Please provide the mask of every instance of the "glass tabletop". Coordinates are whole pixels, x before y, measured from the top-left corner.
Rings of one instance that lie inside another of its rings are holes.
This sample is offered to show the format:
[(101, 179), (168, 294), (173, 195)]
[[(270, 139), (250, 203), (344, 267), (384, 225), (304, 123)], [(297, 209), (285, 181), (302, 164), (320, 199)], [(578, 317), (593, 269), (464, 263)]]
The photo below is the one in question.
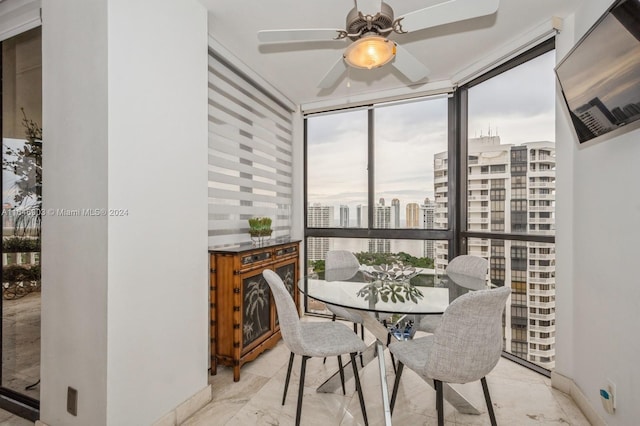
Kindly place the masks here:
[(488, 288), (486, 280), (460, 274), (451, 273), (444, 275), (422, 274), (414, 268), (403, 270), (383, 266), (379, 267), (363, 267), (356, 271), (345, 269), (334, 269), (306, 276), (300, 280), (299, 287), (301, 292), (314, 299), (328, 304), (365, 311), (384, 313), (426, 315), (443, 313), (451, 301), (468, 291)]

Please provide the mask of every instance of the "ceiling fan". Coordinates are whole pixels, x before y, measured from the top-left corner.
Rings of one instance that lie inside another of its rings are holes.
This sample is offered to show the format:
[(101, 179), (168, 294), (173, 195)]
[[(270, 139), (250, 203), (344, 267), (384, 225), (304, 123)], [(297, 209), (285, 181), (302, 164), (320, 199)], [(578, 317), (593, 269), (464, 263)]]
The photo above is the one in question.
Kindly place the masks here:
[(390, 62), (400, 72), (413, 82), (422, 81), (429, 73), (429, 69), (409, 52), (387, 37), (392, 33), (402, 34), (427, 28), (495, 13), (498, 8), (499, 0), (446, 0), (428, 7), (411, 12), (396, 18), (392, 8), (381, 0), (355, 0), (356, 5), (347, 15), (345, 29), (297, 29), (265, 30), (257, 32), (260, 42), (271, 43), (315, 41), (320, 40), (351, 40), (352, 42), (345, 50), (342, 56), (325, 75), (318, 85), (319, 88), (331, 88), (344, 73), (349, 66), (366, 69), (378, 68)]

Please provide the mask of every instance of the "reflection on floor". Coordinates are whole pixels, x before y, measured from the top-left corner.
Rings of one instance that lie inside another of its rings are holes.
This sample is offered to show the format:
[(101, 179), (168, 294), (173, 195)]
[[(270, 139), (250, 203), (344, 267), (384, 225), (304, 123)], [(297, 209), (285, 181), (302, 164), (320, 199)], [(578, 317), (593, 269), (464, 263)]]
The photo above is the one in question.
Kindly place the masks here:
[[(294, 425), (300, 360), (297, 356), (285, 406), (281, 402), (289, 352), (281, 340), (278, 345), (242, 367), (240, 382), (233, 383), (232, 369), (219, 366), (217, 375), (210, 378), (213, 389), (213, 401), (186, 421), (185, 425), (195, 426), (228, 425), (240, 426), (249, 425)], [(502, 358), (494, 371), (487, 376), (498, 425), (537, 425), (541, 424), (590, 425), (570, 397), (550, 387), (550, 379)], [(329, 359), (323, 366), (322, 359), (311, 358), (307, 363), (302, 418), (302, 425), (362, 425), (363, 421), (353, 380), (347, 381), (347, 395), (343, 396), (341, 390), (331, 394), (316, 393), (315, 388), (337, 370), (337, 359)], [(413, 372), (405, 368), (393, 418), (393, 425), (436, 425), (435, 391)], [(450, 425), (490, 425), (480, 382), (456, 386), (468, 399), (484, 412), (478, 416), (460, 414), (445, 401), (445, 424)], [(380, 384), (377, 362), (371, 362), (360, 372), (364, 391), (369, 422), (371, 426), (383, 424)], [(393, 371), (390, 365), (390, 358), (386, 350), (387, 376), (390, 390), (393, 383)]]
[(24, 419), (4, 410), (0, 409), (0, 426), (33, 426), (34, 422)]
[(40, 374), (40, 331), (41, 297), (39, 292), (35, 292), (14, 300), (3, 300), (2, 339), (2, 386), (23, 394), (39, 399), (39, 387), (38, 382)]

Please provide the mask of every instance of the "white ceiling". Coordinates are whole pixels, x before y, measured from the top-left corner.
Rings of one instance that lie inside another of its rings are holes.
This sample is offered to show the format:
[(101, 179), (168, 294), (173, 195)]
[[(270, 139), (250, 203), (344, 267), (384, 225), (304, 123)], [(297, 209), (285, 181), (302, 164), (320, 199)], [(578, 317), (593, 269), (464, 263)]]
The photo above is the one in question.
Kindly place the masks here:
[[(240, 60), (296, 104), (352, 98), (382, 91), (406, 90), (410, 82), (390, 65), (374, 70), (349, 69), (348, 74), (330, 89), (318, 89), (317, 84), (340, 57), (348, 41), (326, 41), (268, 44), (259, 44), (256, 31), (267, 29), (344, 28), (347, 13), (354, 7), (354, 0), (201, 0), (209, 10), (209, 34)], [(410, 90), (420, 92), (436, 86), (449, 84), (453, 76), (481, 61), (512, 40), (527, 36), (533, 29), (549, 23), (552, 17), (564, 17), (572, 13), (583, 0), (501, 0), (497, 14), (404, 34), (391, 34), (391, 38), (410, 52), (431, 70), (429, 77), (421, 83), (410, 85)], [(396, 17), (444, 1), (440, 0), (385, 0), (393, 8)]]

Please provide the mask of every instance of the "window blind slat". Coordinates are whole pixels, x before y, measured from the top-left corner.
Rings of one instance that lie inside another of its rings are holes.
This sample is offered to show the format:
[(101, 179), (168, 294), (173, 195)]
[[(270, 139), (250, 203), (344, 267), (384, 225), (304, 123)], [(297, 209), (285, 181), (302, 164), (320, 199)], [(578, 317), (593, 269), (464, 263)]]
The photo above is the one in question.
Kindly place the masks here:
[(237, 91), (234, 87), (228, 86), (225, 81), (220, 81), (221, 87), (217, 87), (212, 83), (209, 89), (209, 97), (241, 114), (250, 113), (254, 115), (254, 119), (261, 126), (270, 131), (285, 137), (290, 136), (292, 132), (291, 128), (286, 125), (274, 121), (274, 115), (264, 114), (270, 112), (263, 109), (261, 105), (250, 99), (241, 92)]
[(234, 200), (260, 202), (278, 204), (288, 204), (290, 197), (283, 196), (281, 197), (269, 194), (264, 195), (250, 192), (242, 193), (246, 196), (240, 197), (239, 191), (235, 191), (213, 188), (209, 188), (208, 192), (210, 199), (217, 199), (221, 198), (229, 200)]
[[(210, 138), (209, 145), (209, 151), (224, 153), (258, 163), (281, 170), (291, 171), (291, 165), (285, 162), (291, 159), (291, 153), (285, 153), (275, 150), (268, 150), (264, 149), (262, 143), (258, 148), (254, 147), (251, 151), (240, 149), (238, 143), (227, 138), (219, 135), (214, 138)], [(262, 155), (256, 154), (256, 152), (269, 155), (269, 158)]]
[(221, 157), (216, 157), (210, 154), (209, 159), (209, 164), (210, 166), (233, 171), (237, 171), (249, 174), (255, 177), (261, 177), (266, 179), (270, 179), (275, 181), (282, 180), (283, 182), (288, 180), (290, 182), (291, 175), (289, 173), (281, 172), (274, 172), (255, 167), (256, 166), (239, 163), (241, 162), (227, 160)]
[(262, 128), (240, 120), (237, 116), (232, 115), (228, 109), (223, 107), (218, 107), (215, 103), (209, 105), (209, 116), (215, 116), (218, 120), (222, 120), (229, 126), (244, 132), (248, 135), (251, 135), (286, 150), (290, 150), (291, 146), (289, 142), (284, 140), (277, 135), (266, 131)]
[(250, 187), (267, 191), (279, 192), (288, 194), (292, 191), (290, 187), (284, 187), (276, 183), (271, 183), (261, 182), (254, 179), (246, 179), (213, 172), (209, 172), (209, 181), (213, 182), (239, 186)]
[[(239, 148), (243, 145), (252, 147), (266, 153), (274, 154), (281, 151), (284, 155), (283, 158), (289, 158), (293, 148), (288, 144), (275, 138), (271, 138), (266, 140), (248, 131), (250, 127), (242, 129), (232, 123), (221, 124), (215, 123), (209, 123), (209, 140), (215, 140), (220, 137), (223, 137), (233, 141)], [(218, 118), (227, 118), (224, 114), (220, 113)]]

